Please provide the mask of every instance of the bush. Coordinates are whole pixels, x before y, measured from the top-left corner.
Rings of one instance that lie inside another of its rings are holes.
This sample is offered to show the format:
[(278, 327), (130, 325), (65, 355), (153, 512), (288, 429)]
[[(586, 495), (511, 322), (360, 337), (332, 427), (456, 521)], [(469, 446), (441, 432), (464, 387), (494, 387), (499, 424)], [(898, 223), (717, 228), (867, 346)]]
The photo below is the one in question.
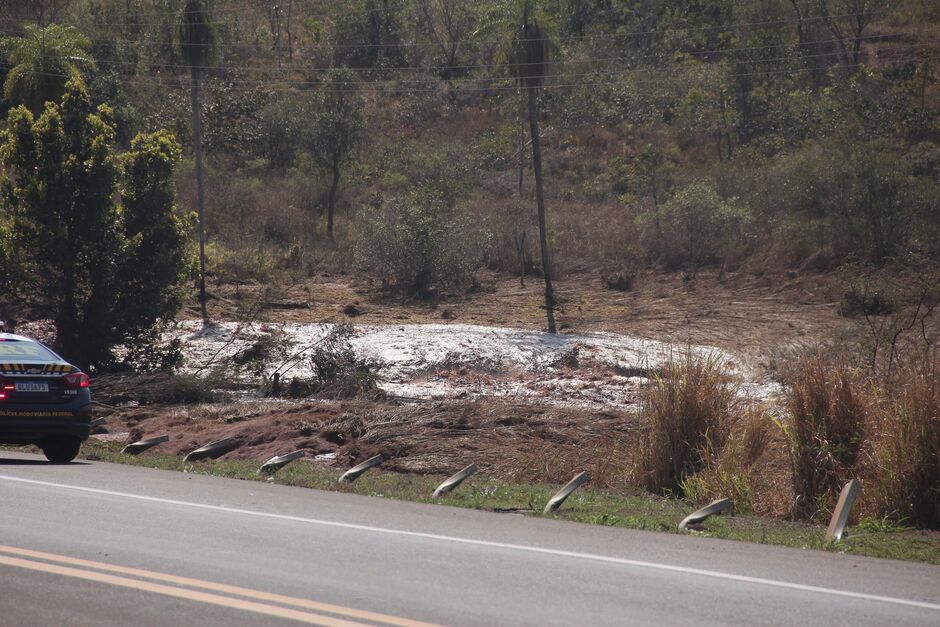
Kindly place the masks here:
[(636, 455), (634, 474), (638, 483), (653, 492), (668, 492), (683, 494), (683, 481), (706, 468), (709, 457), (724, 449), (734, 415), (740, 411), (740, 402), (734, 380), (714, 355), (702, 356), (689, 352), (683, 357), (666, 365), (642, 396), (640, 410), (649, 425), (649, 430)]
[(396, 198), (379, 214), (365, 225), (356, 249), (356, 262), (360, 268), (378, 275), (384, 283), (410, 295), (427, 296), (433, 288), (466, 285), (469, 281), (473, 271), (480, 267), (489, 241), (489, 234), (477, 224), (447, 209), (438, 195), (427, 192), (417, 192), (403, 198)]
[(332, 398), (350, 398), (370, 393), (374, 395), (378, 392), (378, 363), (373, 360), (364, 359), (357, 356), (351, 342), (354, 330), (351, 324), (336, 324), (317, 346), (311, 358), (311, 363), (314, 375), (311, 382), (295, 381), (291, 382), (289, 393), (294, 396), (304, 396), (315, 394)]
[(694, 277), (699, 266), (726, 261), (743, 246), (745, 225), (750, 221), (750, 214), (747, 208), (733, 199), (721, 199), (714, 185), (707, 181), (697, 181), (679, 191), (667, 202), (652, 211), (643, 218), (647, 226), (662, 230), (662, 241), (647, 248), (651, 250), (660, 249), (663, 262), (672, 269), (685, 267), (690, 277)]

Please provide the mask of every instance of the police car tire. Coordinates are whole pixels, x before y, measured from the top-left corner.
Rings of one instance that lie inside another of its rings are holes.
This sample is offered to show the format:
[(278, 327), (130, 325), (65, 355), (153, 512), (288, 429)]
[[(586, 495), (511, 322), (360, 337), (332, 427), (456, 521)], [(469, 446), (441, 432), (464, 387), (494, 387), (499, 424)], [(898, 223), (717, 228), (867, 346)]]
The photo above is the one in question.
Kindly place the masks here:
[(68, 439), (66, 440), (57, 440), (45, 442), (41, 446), (44, 454), (49, 461), (53, 463), (67, 463), (72, 461), (77, 455), (80, 449), (81, 441), (76, 439)]

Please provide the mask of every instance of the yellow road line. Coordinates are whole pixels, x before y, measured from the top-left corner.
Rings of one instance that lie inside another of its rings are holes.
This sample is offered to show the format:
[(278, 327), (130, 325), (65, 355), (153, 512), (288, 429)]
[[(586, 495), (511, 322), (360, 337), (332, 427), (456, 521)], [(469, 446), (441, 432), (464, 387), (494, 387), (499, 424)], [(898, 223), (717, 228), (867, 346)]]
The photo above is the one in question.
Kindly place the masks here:
[(150, 582), (41, 562), (0, 555), (0, 564), (15, 567), (134, 589), (187, 600), (195, 601), (277, 617), (325, 627), (363, 627), (363, 624), (297, 610), (259, 603), (242, 599), (237, 599), (184, 588), (178, 588)]
[(213, 591), (242, 596), (261, 601), (266, 601), (334, 614), (351, 618), (381, 623), (398, 627), (436, 627), (432, 624), (351, 608), (230, 585), (163, 573), (116, 565), (16, 547), (0, 545), (0, 552), (75, 566), (100, 570)]

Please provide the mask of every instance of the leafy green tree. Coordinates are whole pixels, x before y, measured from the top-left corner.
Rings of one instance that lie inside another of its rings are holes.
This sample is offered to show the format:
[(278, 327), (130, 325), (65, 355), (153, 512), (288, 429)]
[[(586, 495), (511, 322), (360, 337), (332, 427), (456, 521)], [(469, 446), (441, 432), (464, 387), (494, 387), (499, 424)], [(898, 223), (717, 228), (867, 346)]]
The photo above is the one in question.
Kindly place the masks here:
[(130, 151), (123, 156), (125, 178), (121, 189), (124, 248), (117, 275), (122, 297), (116, 304), (125, 323), (127, 340), (143, 335), (159, 321), (172, 320), (182, 303), (183, 294), (180, 288), (184, 280), (188, 262), (185, 250), (187, 223), (177, 215), (174, 189), (173, 172), (181, 157), (181, 147), (174, 135), (164, 129), (153, 133), (137, 135), (132, 141)]
[(191, 98), (193, 129), (193, 138), (196, 166), (199, 248), (199, 299), (203, 320), (208, 321), (207, 302), (205, 284), (205, 214), (200, 95), (200, 83), (203, 69), (214, 60), (216, 53), (216, 33), (204, 0), (187, 0), (180, 19), (178, 41), (182, 58), (191, 70)]
[(88, 51), (91, 45), (90, 40), (74, 27), (52, 24), (45, 27), (30, 25), (25, 27), (23, 36), (9, 40), (9, 62), (12, 67), (7, 76), (3, 87), (4, 97), (13, 104), (24, 104), (36, 115), (40, 115), (46, 101), (58, 101), (64, 93), (66, 82), (81, 76), (81, 70), (95, 67)]
[(667, 264), (677, 267), (685, 266), (688, 277), (694, 278), (699, 267), (705, 264), (724, 260), (732, 251), (734, 245), (740, 242), (743, 228), (751, 218), (747, 208), (733, 199), (722, 199), (710, 181), (698, 180), (676, 192), (674, 196), (653, 212), (665, 232), (663, 255)]
[(359, 267), (380, 276), (385, 284), (411, 295), (427, 296), (433, 288), (465, 284), (473, 271), (479, 267), (489, 243), (489, 234), (467, 217), (455, 215), (448, 207), (441, 195), (432, 189), (422, 188), (407, 196), (395, 198), (362, 227), (362, 233), (356, 252), (356, 262)]
[(536, 196), (540, 249), (545, 288), (544, 295), (548, 333), (557, 332), (554, 311), (556, 302), (552, 282), (551, 257), (546, 224), (543, 173), (539, 121), (539, 96), (554, 52), (558, 50), (557, 28), (552, 17), (537, 0), (499, 0), (484, 16), (481, 28), (476, 32), (487, 37), (496, 37), (499, 41), (498, 60), (507, 67), (527, 96), (527, 109), (530, 132), (536, 187)]
[(318, 165), (329, 173), (330, 185), (327, 201), (327, 235), (332, 240), (334, 236), (334, 216), (342, 169), (355, 156), (360, 140), (363, 127), (363, 103), (358, 91), (359, 79), (355, 72), (345, 68), (334, 68), (325, 73), (321, 89), (315, 93), (310, 118), (310, 125), (306, 134), (308, 147), (312, 158)]
[[(10, 110), (7, 129), (0, 136), (0, 162), (8, 177), (3, 183), (2, 208), (9, 226), (9, 267), (18, 269), (15, 274), (4, 274), (4, 291), (26, 305), (49, 313), (56, 325), (58, 346), (67, 357), (84, 366), (104, 367), (114, 362), (113, 346), (132, 343), (162, 318), (171, 318), (178, 308), (180, 279), (185, 266), (183, 232), (173, 213), (174, 205), (171, 172), (180, 148), (166, 132), (136, 138), (130, 153), (123, 158), (114, 151), (115, 130), (109, 106), (94, 108), (81, 80), (69, 81), (61, 104), (50, 103), (37, 119), (23, 106)], [(117, 204), (118, 190), (125, 202), (124, 208)], [(122, 163), (127, 165), (128, 177), (124, 180)]]

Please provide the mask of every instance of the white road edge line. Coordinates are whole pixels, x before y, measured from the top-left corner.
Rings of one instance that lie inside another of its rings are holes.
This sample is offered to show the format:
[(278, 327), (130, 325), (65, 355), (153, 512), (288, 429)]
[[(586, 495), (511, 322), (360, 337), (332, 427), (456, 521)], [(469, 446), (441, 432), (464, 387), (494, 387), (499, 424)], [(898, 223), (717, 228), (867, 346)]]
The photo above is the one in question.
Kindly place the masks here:
[(701, 569), (554, 549), (481, 540), (332, 521), (213, 505), (65, 484), (0, 475), (0, 480), (76, 491), (157, 503), (228, 513), (368, 532), (418, 538), (476, 546), (480, 546), (616, 564), (720, 579), (774, 587), (905, 606), (940, 611), (940, 604), (835, 589)]

